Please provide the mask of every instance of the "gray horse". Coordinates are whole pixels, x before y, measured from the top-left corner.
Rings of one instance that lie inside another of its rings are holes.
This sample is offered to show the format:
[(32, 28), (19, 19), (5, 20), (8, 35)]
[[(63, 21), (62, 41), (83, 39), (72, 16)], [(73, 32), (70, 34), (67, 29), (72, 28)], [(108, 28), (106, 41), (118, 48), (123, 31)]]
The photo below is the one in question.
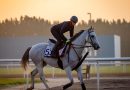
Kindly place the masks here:
[[(96, 34), (93, 27), (90, 28), (86, 30), (83, 30), (76, 34), (69, 40), (71, 40), (71, 44), (67, 46), (65, 53), (66, 54), (62, 57), (60, 57), (60, 59), (63, 64), (63, 69), (64, 69), (66, 73), (68, 78), (69, 78), (70, 82), (63, 86), (63, 90), (67, 89), (69, 87), (74, 83), (72, 75), (72, 71), (74, 68), (76, 72), (77, 71), (78, 78), (80, 81), (80, 85), (81, 83), (82, 90), (86, 90), (85, 83), (84, 85), (81, 66), (82, 63), (82, 61), (80, 65), (79, 63), (82, 57), (82, 53), (85, 47), (88, 47), (86, 43), (88, 43), (96, 50), (98, 50), (100, 47), (99, 43), (97, 39)], [(25, 70), (26, 70), (27, 65), (29, 61), (29, 57), (35, 65), (36, 67), (31, 73), (31, 86), (26, 90), (30, 90), (34, 89), (34, 77), (38, 72), (41, 80), (44, 84), (47, 89), (49, 89), (49, 86), (47, 85), (43, 71), (43, 67), (47, 65), (47, 64), (53, 67), (60, 68), (57, 62), (58, 60), (57, 58), (45, 57), (45, 51), (48, 45), (50, 45), (50, 43), (38, 43), (40, 44), (32, 45), (34, 46), (28, 48), (25, 52), (22, 58), (21, 63)], [(76, 69), (75, 67), (79, 64), (79, 65)], [(52, 43), (51, 43), (52, 45), (54, 44)]]

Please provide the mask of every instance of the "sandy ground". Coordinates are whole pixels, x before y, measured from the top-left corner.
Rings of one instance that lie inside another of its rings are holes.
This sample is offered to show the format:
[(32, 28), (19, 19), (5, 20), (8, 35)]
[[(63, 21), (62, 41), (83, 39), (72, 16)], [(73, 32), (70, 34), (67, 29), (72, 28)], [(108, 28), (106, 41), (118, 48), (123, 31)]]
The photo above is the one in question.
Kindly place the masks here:
[[(100, 81), (100, 89), (98, 90), (130, 90), (130, 78), (101, 78)], [(69, 82), (67, 78), (57, 78), (51, 79), (53, 78), (47, 78), (47, 81), (49, 82), (47, 82), (50, 88), (49, 90), (62, 90), (62, 86), (68, 82)], [(86, 90), (97, 90), (97, 79), (93, 78), (89, 79), (91, 80), (84, 80), (86, 88), (88, 89)], [(78, 80), (79, 79), (74, 78), (75, 84), (66, 90), (81, 90), (80, 84)], [(8, 88), (2, 89), (0, 90), (24, 90), (26, 89), (26, 85), (22, 85), (18, 86)], [(33, 90), (47, 90), (42, 83), (38, 83), (35, 85), (35, 89)]]
[[(56, 87), (60, 87), (70, 81), (66, 78), (47, 78), (46, 81), (47, 79), (47, 84), (48, 84), (50, 88)], [(25, 85), (21, 85), (13, 87), (6, 88), (4, 89), (0, 89), (3, 90), (25, 90), (27, 86), (26, 87), (26, 83)], [(35, 85), (35, 89), (33, 90), (42, 90), (46, 89), (44, 85), (42, 84), (44, 83), (36, 83)], [(78, 79), (74, 78), (75, 83), (78, 82)], [(29, 83), (28, 88), (30, 85)]]

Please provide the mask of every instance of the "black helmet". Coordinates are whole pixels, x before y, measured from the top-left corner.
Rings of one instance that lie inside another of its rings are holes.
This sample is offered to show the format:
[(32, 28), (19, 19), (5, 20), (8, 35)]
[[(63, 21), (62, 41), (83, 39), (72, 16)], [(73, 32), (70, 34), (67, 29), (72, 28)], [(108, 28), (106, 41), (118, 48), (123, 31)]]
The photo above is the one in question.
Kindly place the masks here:
[(77, 23), (78, 22), (78, 18), (76, 16), (72, 16), (70, 19), (70, 21), (73, 21), (71, 22)]

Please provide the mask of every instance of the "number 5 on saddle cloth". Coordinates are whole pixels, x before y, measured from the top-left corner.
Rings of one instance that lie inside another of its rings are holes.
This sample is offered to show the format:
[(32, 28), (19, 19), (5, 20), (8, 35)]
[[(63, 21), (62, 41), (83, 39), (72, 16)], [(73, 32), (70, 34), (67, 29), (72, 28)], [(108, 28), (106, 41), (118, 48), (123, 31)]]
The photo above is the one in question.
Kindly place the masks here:
[[(49, 39), (49, 42), (47, 43), (49, 43), (45, 50), (44, 51), (44, 56), (47, 57), (51, 57), (51, 55), (54, 45), (55, 47), (56, 41), (52, 39)], [(63, 56), (64, 51), (65, 53), (66, 45), (65, 47), (63, 43), (60, 47), (59, 53), (57, 53), (58, 55), (57, 54), (55, 58), (58, 58), (59, 55), (59, 57)]]

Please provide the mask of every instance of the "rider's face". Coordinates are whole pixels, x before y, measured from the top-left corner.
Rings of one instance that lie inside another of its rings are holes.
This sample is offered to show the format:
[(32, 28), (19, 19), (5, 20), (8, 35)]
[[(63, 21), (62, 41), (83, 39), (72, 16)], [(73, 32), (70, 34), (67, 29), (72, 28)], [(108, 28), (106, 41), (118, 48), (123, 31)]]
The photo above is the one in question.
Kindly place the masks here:
[(71, 21), (73, 26), (74, 25), (77, 24)]

